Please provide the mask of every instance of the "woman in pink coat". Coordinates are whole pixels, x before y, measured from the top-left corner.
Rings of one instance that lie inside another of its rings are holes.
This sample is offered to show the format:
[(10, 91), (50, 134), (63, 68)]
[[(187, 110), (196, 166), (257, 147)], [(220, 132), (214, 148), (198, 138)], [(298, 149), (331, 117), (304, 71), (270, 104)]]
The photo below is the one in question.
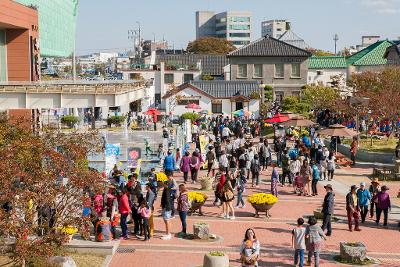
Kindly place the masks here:
[(181, 160), (180, 165), (180, 170), (183, 172), (184, 176), (183, 174), (184, 179), (184, 183), (186, 183), (188, 179), (188, 174), (190, 170), (190, 160), (191, 162), (190, 154), (187, 150), (185, 153), (185, 154)]

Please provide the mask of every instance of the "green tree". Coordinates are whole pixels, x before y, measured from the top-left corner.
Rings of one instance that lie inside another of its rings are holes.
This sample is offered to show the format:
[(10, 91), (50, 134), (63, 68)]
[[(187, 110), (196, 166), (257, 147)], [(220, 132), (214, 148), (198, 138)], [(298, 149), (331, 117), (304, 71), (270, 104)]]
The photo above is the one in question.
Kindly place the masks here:
[(208, 37), (204, 38), (201, 38), (197, 40), (188, 43), (187, 50), (189, 53), (200, 54), (226, 54), (236, 49), (231, 42), (226, 40), (226, 39), (221, 38)]
[(303, 115), (305, 117), (309, 117), (309, 112), (311, 109), (310, 105), (308, 104), (309, 103), (301, 102), (299, 97), (295, 96), (288, 96), (283, 99), (282, 104), (281, 106), (283, 111), (289, 111), (294, 113)]
[(307, 103), (312, 109), (317, 110), (331, 109), (335, 107), (336, 103), (340, 97), (339, 92), (335, 89), (331, 87), (320, 85), (306, 85), (302, 91), (302, 95), (301, 98), (302, 102)]

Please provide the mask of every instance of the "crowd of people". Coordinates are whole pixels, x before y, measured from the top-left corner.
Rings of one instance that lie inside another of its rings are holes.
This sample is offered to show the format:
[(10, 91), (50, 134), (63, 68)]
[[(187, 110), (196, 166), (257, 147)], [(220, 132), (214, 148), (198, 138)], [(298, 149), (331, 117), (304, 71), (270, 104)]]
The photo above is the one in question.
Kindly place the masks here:
[[(153, 168), (143, 187), (136, 170), (132, 169), (128, 177), (124, 177), (116, 165), (111, 175), (110, 186), (105, 194), (98, 194), (94, 197), (93, 222), (99, 240), (104, 240), (104, 236), (125, 239), (129, 238), (127, 223), (129, 219), (133, 222), (133, 235), (146, 241), (154, 237), (154, 225), (153, 218), (157, 209), (154, 205), (156, 199), (160, 197), (161, 215), (165, 224), (165, 234), (161, 238), (165, 240), (171, 239), (171, 219), (178, 215), (180, 220), (182, 229), (180, 234), (184, 236), (187, 232), (186, 218), (190, 208), (187, 186), (188, 183), (197, 184), (200, 168), (205, 168), (207, 176), (215, 178), (213, 186), (215, 197), (213, 204), (221, 207), (220, 218), (235, 220), (235, 209), (245, 208), (244, 194), (248, 188), (257, 188), (278, 196), (280, 187), (286, 187), (300, 197), (314, 197), (319, 195), (318, 182), (322, 180), (330, 181), (334, 179), (336, 164), (335, 152), (324, 145), (323, 138), (311, 129), (307, 129), (310, 134), (299, 134), (295, 137), (282, 135), (274, 138), (273, 143), (269, 143), (268, 139), (261, 136), (261, 122), (255, 120), (239, 118), (230, 119), (221, 116), (214, 118), (201, 118), (192, 124), (192, 138), (196, 148), (191, 153), (187, 147), (176, 151), (161, 149), (159, 155), (161, 159), (163, 172), (168, 179), (163, 183), (157, 182), (157, 171)], [(322, 206), (323, 221), (320, 227), (315, 217), (310, 217), (306, 228), (302, 218), (297, 219), (297, 226), (292, 230), (293, 245), (295, 252), (295, 263), (303, 267), (305, 251), (308, 250), (308, 264), (313, 260), (316, 267), (319, 263), (319, 255), (323, 240), (332, 235), (331, 223), (335, 207), (335, 195), (331, 183), (324, 187), (326, 192)], [(349, 231), (361, 231), (360, 225), (366, 222), (369, 213), (370, 218), (375, 217), (375, 222), (379, 224), (383, 212), (383, 225), (387, 226), (388, 215), (391, 205), (387, 186), (381, 186), (378, 180), (374, 179), (368, 189), (366, 183), (361, 183), (359, 188), (352, 186), (346, 197), (346, 207)], [(260, 253), (260, 244), (253, 229), (248, 229), (240, 249), (242, 266), (256, 266)], [(261, 188), (262, 172), (271, 167), (271, 189)], [(183, 173), (183, 180), (180, 185), (173, 176), (177, 172)], [(202, 144), (200, 136), (209, 137), (206, 145)], [(116, 227), (119, 223), (122, 234), (117, 236)], [(111, 234), (105, 233), (108, 224)]]

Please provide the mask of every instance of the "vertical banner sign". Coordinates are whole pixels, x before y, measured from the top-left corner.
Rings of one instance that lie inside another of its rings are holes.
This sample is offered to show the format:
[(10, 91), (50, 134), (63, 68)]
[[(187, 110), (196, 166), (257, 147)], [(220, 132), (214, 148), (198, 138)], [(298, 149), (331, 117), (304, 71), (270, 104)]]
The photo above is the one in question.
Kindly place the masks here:
[(136, 168), (137, 166), (138, 161), (141, 157), (141, 149), (137, 147), (131, 147), (127, 148), (127, 164), (128, 168)]
[(119, 143), (115, 144), (108, 144), (107, 142), (105, 152), (105, 170), (107, 175), (109, 175), (113, 168), (116, 163), (117, 165), (118, 157), (120, 154), (120, 145)]
[(187, 119), (184, 122), (184, 129), (186, 137), (186, 142), (188, 143), (192, 142), (192, 125), (191, 120)]
[(208, 143), (208, 142), (207, 138), (203, 135), (200, 135), (199, 138), (201, 154), (202, 158), (204, 161), (203, 169), (204, 168), (208, 167), (206, 165), (205, 157), (206, 159), (206, 147)]

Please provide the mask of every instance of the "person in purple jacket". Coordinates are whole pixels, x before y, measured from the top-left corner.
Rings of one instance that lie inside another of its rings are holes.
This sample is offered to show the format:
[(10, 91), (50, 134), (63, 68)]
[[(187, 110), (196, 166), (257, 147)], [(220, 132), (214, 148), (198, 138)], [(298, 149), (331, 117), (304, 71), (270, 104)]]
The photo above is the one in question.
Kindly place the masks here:
[(390, 189), (385, 185), (381, 187), (381, 191), (377, 194), (375, 200), (374, 200), (376, 204), (376, 224), (379, 225), (380, 218), (382, 211), (384, 214), (384, 226), (387, 226), (388, 214), (389, 210), (391, 209), (391, 205), (389, 193), (387, 191)]
[(188, 179), (188, 174), (190, 170), (190, 163), (191, 157), (190, 159), (190, 154), (187, 150), (185, 153), (185, 154), (181, 160), (180, 165), (180, 169), (183, 173), (184, 181), (184, 183), (186, 183)]

